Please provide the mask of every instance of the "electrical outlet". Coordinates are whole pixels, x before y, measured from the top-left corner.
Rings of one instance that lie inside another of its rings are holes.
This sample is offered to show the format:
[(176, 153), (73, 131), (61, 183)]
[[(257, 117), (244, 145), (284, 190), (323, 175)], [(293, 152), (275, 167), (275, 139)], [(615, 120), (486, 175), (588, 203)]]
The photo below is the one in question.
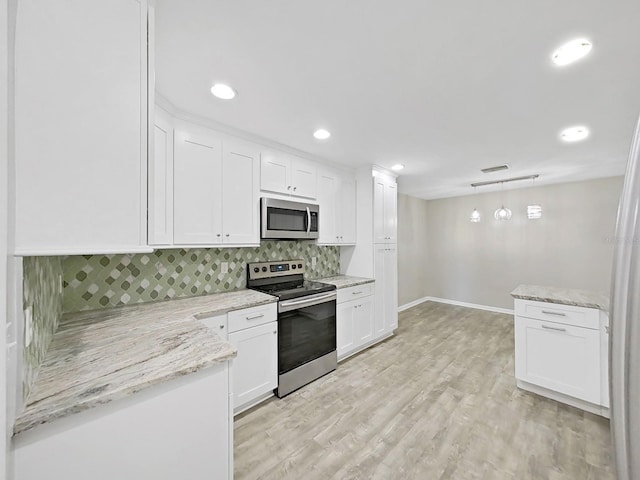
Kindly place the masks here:
[(317, 257), (313, 256), (315, 257), (312, 257), (312, 268), (315, 268), (316, 266), (317, 261)]
[(31, 310), (32, 309), (28, 308), (24, 310), (25, 330), (24, 334), (25, 342), (25, 347), (27, 347), (32, 343), (33, 337), (33, 322)]
[(227, 274), (228, 272), (228, 262), (221, 262), (221, 273), (223, 274)]

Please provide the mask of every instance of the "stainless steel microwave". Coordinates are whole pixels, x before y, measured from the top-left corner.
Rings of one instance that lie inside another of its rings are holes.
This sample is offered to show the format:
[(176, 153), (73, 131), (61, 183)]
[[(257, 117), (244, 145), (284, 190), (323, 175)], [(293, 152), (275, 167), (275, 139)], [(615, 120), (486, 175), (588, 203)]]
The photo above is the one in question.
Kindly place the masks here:
[(263, 197), (261, 200), (261, 239), (318, 239), (318, 226), (319, 206), (316, 204), (309, 204), (291, 201)]

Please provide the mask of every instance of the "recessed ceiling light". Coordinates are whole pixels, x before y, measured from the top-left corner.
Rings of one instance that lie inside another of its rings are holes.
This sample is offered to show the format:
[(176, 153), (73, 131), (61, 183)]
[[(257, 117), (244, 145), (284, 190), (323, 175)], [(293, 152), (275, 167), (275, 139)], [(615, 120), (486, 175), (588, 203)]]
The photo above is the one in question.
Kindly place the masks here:
[(233, 99), (237, 94), (236, 90), (229, 86), (225, 84), (216, 84), (211, 87), (211, 93), (216, 97), (220, 99), (227, 100)]
[(323, 140), (327, 139), (331, 136), (330, 132), (324, 129), (319, 129), (315, 131), (313, 135), (316, 139)]
[(395, 171), (399, 171), (403, 169), (404, 169), (405, 166), (402, 164), (396, 164), (392, 166), (391, 169)]
[(587, 127), (583, 126), (574, 126), (576, 127), (571, 127), (564, 130), (560, 133), (560, 137), (563, 141), (568, 142), (574, 142), (582, 140), (588, 137), (589, 131)]
[(575, 39), (563, 45), (553, 52), (551, 57), (553, 62), (557, 65), (564, 66), (574, 62), (588, 54), (592, 48), (592, 44), (586, 39)]

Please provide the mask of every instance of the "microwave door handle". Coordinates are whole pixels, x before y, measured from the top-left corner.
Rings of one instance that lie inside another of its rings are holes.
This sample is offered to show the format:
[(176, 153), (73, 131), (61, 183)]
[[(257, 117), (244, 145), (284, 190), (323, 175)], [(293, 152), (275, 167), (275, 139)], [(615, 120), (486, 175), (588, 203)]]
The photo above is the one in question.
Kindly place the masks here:
[(307, 234), (310, 234), (311, 224), (311, 215), (309, 207), (306, 207), (307, 217), (307, 231), (306, 229)]

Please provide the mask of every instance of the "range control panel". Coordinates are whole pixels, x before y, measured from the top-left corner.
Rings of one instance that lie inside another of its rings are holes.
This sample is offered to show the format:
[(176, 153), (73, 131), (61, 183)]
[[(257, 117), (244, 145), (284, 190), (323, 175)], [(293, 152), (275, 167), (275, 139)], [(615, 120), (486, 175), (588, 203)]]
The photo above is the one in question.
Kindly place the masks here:
[(298, 259), (300, 260), (292, 260), (269, 262), (248, 263), (248, 278), (252, 280), (268, 278), (276, 278), (282, 276), (297, 274), (304, 274), (305, 270), (305, 260)]

